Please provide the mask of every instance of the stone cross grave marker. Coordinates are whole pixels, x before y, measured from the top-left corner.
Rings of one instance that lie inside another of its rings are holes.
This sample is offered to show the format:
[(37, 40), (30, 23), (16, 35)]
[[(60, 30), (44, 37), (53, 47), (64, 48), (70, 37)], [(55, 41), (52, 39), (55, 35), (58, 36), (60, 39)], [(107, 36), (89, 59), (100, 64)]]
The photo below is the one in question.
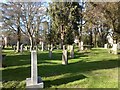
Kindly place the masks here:
[(37, 73), (38, 75), (37, 70), (37, 51), (36, 50), (32, 50), (31, 53), (31, 78), (27, 78), (26, 81), (26, 88), (43, 88), (44, 86), (44, 85), (40, 76), (38, 78)]

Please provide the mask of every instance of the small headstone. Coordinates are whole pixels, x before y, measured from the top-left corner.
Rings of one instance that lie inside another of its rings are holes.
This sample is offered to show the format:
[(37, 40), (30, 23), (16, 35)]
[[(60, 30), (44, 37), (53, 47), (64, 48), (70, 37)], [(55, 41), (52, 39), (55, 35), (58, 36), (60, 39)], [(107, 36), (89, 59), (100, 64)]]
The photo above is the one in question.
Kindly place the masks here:
[(20, 50), (22, 53), (23, 51), (24, 45), (22, 44), (21, 43)]
[(31, 53), (31, 78), (27, 78), (26, 81), (26, 88), (43, 88), (43, 86), (44, 86), (42, 81), (40, 77), (37, 76), (37, 51), (36, 50), (32, 50)]
[(44, 51), (44, 42), (40, 43), (42, 44), (42, 48), (41, 51)]
[(113, 54), (117, 54), (117, 44), (113, 44), (112, 51)]
[(51, 60), (52, 56), (52, 49), (50, 49), (49, 52), (49, 57)]
[(14, 51), (16, 51), (16, 45), (13, 46)]
[(83, 47), (83, 41), (81, 41), (81, 50), (85, 49)]
[(65, 47), (65, 45), (63, 45), (63, 52), (62, 59), (62, 63), (63, 65), (67, 65), (68, 63), (67, 55), (67, 51)]
[(70, 57), (73, 58), (74, 58), (74, 46), (72, 45), (70, 45)]
[(104, 48), (107, 49), (107, 44), (104, 44)]

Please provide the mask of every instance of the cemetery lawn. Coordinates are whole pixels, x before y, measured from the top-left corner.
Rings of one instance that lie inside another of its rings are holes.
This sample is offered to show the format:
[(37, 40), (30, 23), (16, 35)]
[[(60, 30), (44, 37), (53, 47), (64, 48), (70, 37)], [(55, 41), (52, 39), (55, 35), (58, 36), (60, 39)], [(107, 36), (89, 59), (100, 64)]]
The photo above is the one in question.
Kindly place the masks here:
[[(62, 54), (62, 50), (54, 50), (52, 59), (49, 59), (48, 55), (48, 51), (38, 51), (38, 75), (41, 76), (44, 83), (44, 87), (47, 88), (118, 88), (118, 71), (119, 67), (118, 66), (118, 62), (120, 63), (118, 55), (115, 55), (108, 53), (106, 49), (98, 48), (94, 48), (91, 50), (79, 52), (75, 48), (75, 57), (74, 59), (70, 59), (69, 57), (69, 64), (67, 65), (63, 65), (61, 64)], [(27, 51), (23, 52), (22, 54), (16, 53), (13, 50), (9, 49), (5, 49), (7, 50), (3, 50), (3, 53), (7, 55), (5, 59), (4, 61), (3, 59), (3, 64), (8, 67), (6, 67), (1, 69), (0, 70), (2, 70), (2, 74), (3, 88), (18, 88), (25, 89), (25, 84), (26, 86), (25, 80), (30, 77), (30, 53)]]

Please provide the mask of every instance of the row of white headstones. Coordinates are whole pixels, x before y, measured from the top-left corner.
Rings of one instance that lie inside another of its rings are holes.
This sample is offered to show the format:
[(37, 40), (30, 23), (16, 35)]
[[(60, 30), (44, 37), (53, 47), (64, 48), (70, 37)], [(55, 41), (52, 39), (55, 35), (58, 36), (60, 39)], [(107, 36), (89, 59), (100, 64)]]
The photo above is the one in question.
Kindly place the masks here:
[[(112, 48), (110, 48), (109, 53), (118, 54), (118, 50), (120, 50), (120, 42), (116, 44), (114, 44), (113, 43)], [(104, 47), (106, 49), (108, 49), (108, 44), (105, 44)]]

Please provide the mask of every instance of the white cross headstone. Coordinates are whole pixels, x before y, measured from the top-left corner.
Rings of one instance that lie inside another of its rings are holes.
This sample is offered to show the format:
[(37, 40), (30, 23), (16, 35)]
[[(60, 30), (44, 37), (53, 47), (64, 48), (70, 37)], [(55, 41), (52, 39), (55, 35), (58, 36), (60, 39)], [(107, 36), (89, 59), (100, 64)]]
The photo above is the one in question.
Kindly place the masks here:
[(63, 50), (62, 61), (63, 66), (64, 65), (68, 64), (67, 53), (67, 51), (64, 44), (63, 46)]
[(31, 53), (31, 78), (27, 78), (26, 81), (26, 87), (29, 88), (43, 88), (43, 86), (44, 86), (42, 81), (40, 77), (37, 76), (37, 51), (36, 50), (32, 50)]

